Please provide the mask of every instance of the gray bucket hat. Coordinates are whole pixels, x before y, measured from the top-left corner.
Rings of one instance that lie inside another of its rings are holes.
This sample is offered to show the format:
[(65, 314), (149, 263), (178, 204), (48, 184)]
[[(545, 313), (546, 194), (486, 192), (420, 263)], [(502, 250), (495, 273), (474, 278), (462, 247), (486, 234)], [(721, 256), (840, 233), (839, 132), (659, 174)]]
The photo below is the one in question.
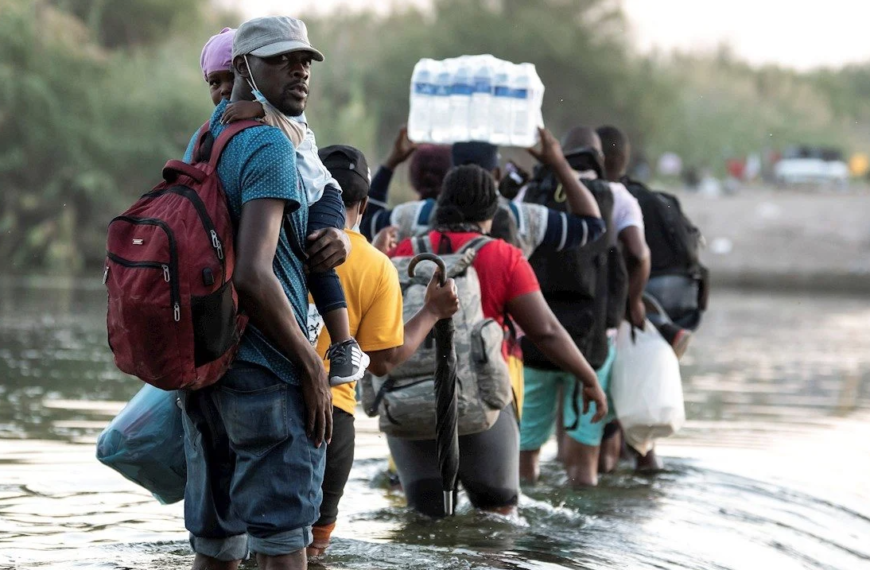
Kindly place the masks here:
[(320, 61), (324, 60), (322, 53), (312, 47), (308, 39), (307, 28), (303, 21), (290, 17), (282, 16), (280, 17), (264, 17), (252, 19), (242, 24), (235, 33), (232, 54), (233, 58), (240, 55), (252, 55), (258, 57), (270, 57), (296, 51), (309, 51), (315, 60)]

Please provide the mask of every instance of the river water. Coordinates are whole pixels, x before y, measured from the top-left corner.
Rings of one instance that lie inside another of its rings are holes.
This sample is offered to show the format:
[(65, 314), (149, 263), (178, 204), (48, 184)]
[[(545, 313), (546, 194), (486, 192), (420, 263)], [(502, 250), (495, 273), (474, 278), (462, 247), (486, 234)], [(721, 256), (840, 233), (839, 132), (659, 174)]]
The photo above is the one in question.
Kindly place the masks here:
[[(462, 500), (457, 517), (433, 522), (406, 511), (402, 496), (384, 486), (386, 446), (369, 419), (358, 418), (358, 456), (341, 508), (340, 520), (328, 555), (311, 568), (432, 570), (460, 568), (531, 569), (689, 568), (694, 569), (870, 569), (870, 306), (865, 299), (726, 291), (715, 294), (711, 310), (682, 364), (688, 421), (680, 435), (660, 443), (667, 470), (655, 476), (637, 476), (627, 464), (593, 490), (566, 490), (564, 475), (553, 462), (546, 463), (541, 484), (524, 489), (519, 516), (513, 519), (475, 513)], [(0, 569), (184, 569), (191, 565), (180, 504), (165, 506), (94, 459), (94, 443), (100, 430), (141, 385), (114, 370), (105, 339), (105, 295), (99, 286), (39, 280), (0, 283)]]

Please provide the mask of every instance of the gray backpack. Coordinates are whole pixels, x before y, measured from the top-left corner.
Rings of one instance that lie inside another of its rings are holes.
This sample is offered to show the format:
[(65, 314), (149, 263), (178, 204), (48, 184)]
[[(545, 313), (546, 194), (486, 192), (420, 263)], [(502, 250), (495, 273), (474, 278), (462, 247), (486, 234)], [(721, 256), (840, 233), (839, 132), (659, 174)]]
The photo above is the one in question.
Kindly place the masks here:
[[(459, 412), (458, 435), (466, 435), (485, 431), (495, 423), (501, 410), (511, 403), (513, 395), (508, 366), (502, 354), (504, 331), (496, 320), (484, 317), (481, 304), (480, 282), (472, 263), (478, 251), (493, 239), (483, 236), (472, 240), (455, 253), (441, 256), (445, 263), (448, 276), (455, 280), (461, 309), (454, 315), (458, 406)], [(412, 357), (386, 377), (366, 376), (362, 382), (362, 402), (367, 415), (379, 415), (379, 429), (388, 435), (408, 439), (435, 439), (436, 407), (434, 388), (434, 377), (436, 354), (434, 339), (431, 335)], [(433, 263), (422, 263), (416, 267), (416, 277), (410, 278), (407, 270), (412, 257), (392, 259), (398, 271), (403, 293), (404, 319), (408, 320), (422, 308), (428, 283), (436, 269)], [(415, 254), (430, 251), (428, 235), (411, 239)]]

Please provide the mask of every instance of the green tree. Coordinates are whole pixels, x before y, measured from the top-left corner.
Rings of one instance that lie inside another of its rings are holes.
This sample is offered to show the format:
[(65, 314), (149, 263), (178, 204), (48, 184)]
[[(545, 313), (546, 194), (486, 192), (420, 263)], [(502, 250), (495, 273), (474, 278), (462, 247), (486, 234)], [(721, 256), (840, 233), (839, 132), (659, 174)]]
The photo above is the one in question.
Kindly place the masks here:
[[(485, 52), (513, 62), (534, 62), (545, 85), (544, 120), (557, 135), (575, 125), (612, 123), (627, 131), (635, 148), (652, 158), (665, 151), (678, 152), (687, 164), (722, 171), (727, 157), (796, 144), (830, 144), (848, 151), (869, 148), (870, 132), (870, 64), (803, 73), (771, 66), (753, 68), (724, 50), (712, 55), (641, 56), (632, 50), (623, 12), (613, 0), (433, 0), (428, 9), (405, 8), (386, 15), (337, 13), (306, 18), (313, 44), (326, 53), (327, 61), (314, 66), (309, 117), (321, 146), (342, 142), (362, 148), (373, 167), (387, 151), (399, 126), (407, 120), (410, 76), (415, 63), (422, 57), (444, 58)], [(156, 183), (163, 162), (180, 156), (191, 134), (213, 110), (198, 65), (201, 46), (211, 34), (240, 21), (234, 14), (215, 14), (206, 0), (0, 0), (0, 237), (0, 261), (7, 270), (73, 273), (99, 265), (104, 255), (105, 226), (111, 218)]]
[(93, 41), (91, 31), (79, 19), (44, 2), (7, 0), (0, 5), (0, 49), (5, 53), (0, 65), (0, 178), (4, 192), (0, 196), (0, 259), (7, 260), (6, 266), (21, 271), (42, 270), (72, 272), (100, 262), (104, 254), (105, 227), (112, 216), (154, 185), (164, 160), (180, 155), (191, 132), (208, 116), (210, 104), (201, 76), (197, 73), (198, 46), (177, 40), (169, 40), (154, 51), (129, 54), (105, 50)]
[(203, 0), (93, 0), (50, 0), (52, 4), (64, 11), (74, 15), (87, 25), (93, 35), (103, 47), (112, 48), (148, 45), (167, 37), (179, 26), (183, 25), (190, 29), (190, 24), (200, 18), (207, 3)]
[[(436, 0), (429, 11), (409, 9), (383, 17), (350, 15), (308, 19), (313, 43), (327, 43), (324, 48), (328, 57), (323, 67), (339, 66), (343, 72), (315, 75), (317, 95), (312, 104), (312, 115), (321, 123), (328, 119), (320, 109), (346, 104), (354, 83), (361, 82), (368, 114), (379, 117), (377, 137), (379, 154), (384, 152), (397, 128), (407, 119), (410, 76), (415, 63), (422, 57), (445, 58), (466, 54), (489, 53), (506, 60), (518, 62), (534, 62), (545, 85), (545, 121), (558, 133), (576, 124), (610, 120), (619, 122), (631, 130), (642, 131), (644, 126), (633, 109), (640, 93), (650, 93), (661, 88), (652, 78), (641, 92), (624, 89), (636, 64), (628, 54), (623, 14), (607, 0), (554, 0), (532, 3), (519, 0)], [(339, 38), (334, 42), (324, 42), (321, 38)]]

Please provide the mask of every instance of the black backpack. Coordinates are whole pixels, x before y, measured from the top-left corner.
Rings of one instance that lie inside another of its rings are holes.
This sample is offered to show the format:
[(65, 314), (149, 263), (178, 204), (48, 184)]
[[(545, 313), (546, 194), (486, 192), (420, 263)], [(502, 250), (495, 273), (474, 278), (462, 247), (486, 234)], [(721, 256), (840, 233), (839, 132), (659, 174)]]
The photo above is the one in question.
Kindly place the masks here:
[[(622, 181), (631, 194), (638, 200), (643, 215), (646, 241), (651, 253), (651, 283), (658, 278), (670, 276), (684, 277), (696, 283), (698, 288), (697, 311), (702, 312), (706, 310), (709, 291), (709, 273), (706, 267), (701, 264), (699, 257), (703, 242), (703, 237), (700, 231), (685, 214), (677, 197), (668, 193), (651, 190), (640, 182), (625, 177)], [(683, 323), (688, 328), (695, 328), (698, 323)]]
[[(578, 348), (594, 368), (600, 368), (606, 360), (608, 353), (607, 328), (617, 324), (625, 313), (627, 284), (622, 258), (606, 236), (586, 246), (558, 252), (553, 248), (539, 247), (529, 260), (538, 278), (543, 296)], [(545, 168), (538, 168), (525, 194), (524, 201), (543, 205), (555, 210), (566, 211), (565, 197), (554, 175)], [(612, 232), (613, 197), (609, 184), (601, 180), (584, 180), (584, 183), (596, 199), (608, 227), (608, 232)], [(529, 367), (549, 370), (558, 369), (525, 337), (522, 341), (524, 360)]]

